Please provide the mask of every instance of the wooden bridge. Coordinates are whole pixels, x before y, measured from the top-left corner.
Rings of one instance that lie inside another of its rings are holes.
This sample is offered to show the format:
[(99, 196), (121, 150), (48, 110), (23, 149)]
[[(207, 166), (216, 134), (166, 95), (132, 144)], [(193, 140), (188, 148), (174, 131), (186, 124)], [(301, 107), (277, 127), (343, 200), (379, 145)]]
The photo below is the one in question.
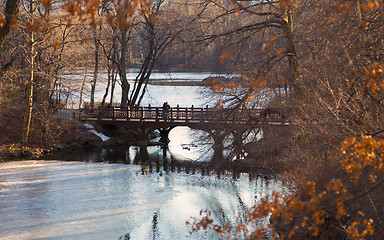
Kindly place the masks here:
[(167, 140), (169, 131), (173, 128), (179, 126), (187, 126), (191, 128), (204, 130), (215, 129), (225, 126), (234, 125), (237, 127), (251, 125), (255, 128), (261, 127), (266, 124), (268, 125), (287, 126), (289, 123), (278, 111), (269, 109), (247, 109), (243, 108), (237, 109), (221, 108), (210, 108), (207, 106), (203, 108), (196, 108), (192, 105), (191, 107), (182, 107), (178, 106), (166, 110), (161, 107), (111, 107), (95, 109), (88, 111), (84, 110), (79, 114), (80, 119), (91, 122), (96, 122), (103, 125), (114, 125), (129, 128), (137, 134), (139, 141), (145, 141), (149, 133), (158, 128)]
[(90, 111), (83, 111), (80, 117), (83, 120), (94, 121), (98, 121), (104, 124), (112, 123), (115, 124), (127, 124), (140, 122), (155, 123), (161, 125), (168, 125), (173, 123), (179, 126), (189, 126), (197, 124), (208, 124), (217, 123), (230, 124), (235, 122), (244, 124), (250, 121), (258, 121), (262, 118), (267, 117), (270, 124), (277, 125), (284, 125), (289, 122), (277, 112), (270, 109), (247, 109), (243, 108), (239, 109), (219, 108), (210, 108), (207, 106), (204, 108), (195, 108), (192, 104), (192, 107), (179, 107), (179, 106), (165, 110), (161, 107), (110, 107), (98, 109), (94, 109)]

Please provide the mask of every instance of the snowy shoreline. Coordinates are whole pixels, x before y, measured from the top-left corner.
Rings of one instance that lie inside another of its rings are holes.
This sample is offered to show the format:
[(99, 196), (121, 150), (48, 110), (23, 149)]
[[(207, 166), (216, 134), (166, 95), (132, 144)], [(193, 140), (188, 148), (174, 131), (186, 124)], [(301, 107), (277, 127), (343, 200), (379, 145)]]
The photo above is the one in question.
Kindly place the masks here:
[(100, 137), (103, 142), (104, 142), (110, 139), (111, 138), (103, 134), (96, 131), (93, 125), (92, 125), (88, 123), (84, 123), (84, 125), (87, 129), (90, 132)]

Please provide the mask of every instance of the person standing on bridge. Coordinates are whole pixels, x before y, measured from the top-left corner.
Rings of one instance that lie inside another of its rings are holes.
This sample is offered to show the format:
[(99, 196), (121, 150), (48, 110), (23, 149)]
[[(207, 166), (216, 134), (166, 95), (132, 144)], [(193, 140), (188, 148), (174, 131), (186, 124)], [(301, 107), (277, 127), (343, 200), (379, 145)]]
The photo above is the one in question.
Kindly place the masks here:
[(169, 106), (168, 102), (164, 102), (163, 107), (163, 115), (164, 119), (167, 119), (169, 116), (170, 104)]

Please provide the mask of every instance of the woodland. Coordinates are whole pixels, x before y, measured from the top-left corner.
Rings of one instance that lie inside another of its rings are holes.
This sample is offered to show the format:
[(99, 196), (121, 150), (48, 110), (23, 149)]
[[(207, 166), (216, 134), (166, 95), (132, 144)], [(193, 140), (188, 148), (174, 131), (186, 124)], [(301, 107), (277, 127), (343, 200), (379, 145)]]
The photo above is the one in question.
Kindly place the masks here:
[[(122, 92), (120, 104), (124, 106), (140, 105), (146, 85), (154, 69), (169, 69), (205, 70), (235, 74), (242, 77), (227, 79), (214, 79), (205, 85), (218, 100), (215, 107), (235, 110), (239, 108), (251, 109), (259, 107), (266, 89), (279, 87), (285, 89), (285, 94), (279, 94), (268, 102), (266, 108), (275, 110), (291, 122), (287, 143), (272, 153), (273, 164), (293, 190), (291, 195), (285, 196), (275, 193), (244, 213), (237, 223), (215, 224), (209, 210), (203, 211), (200, 219), (193, 219), (186, 223), (192, 231), (213, 231), (224, 239), (263, 239), (267, 236), (279, 239), (384, 239), (384, 180), (383, 167), (384, 149), (383, 92), (384, 46), (384, 2), (380, 0), (264, 0), (249, 1), (223, 0), (85, 0), (5, 0), (0, 3), (0, 123), (1, 133), (0, 144), (5, 148), (12, 146), (39, 148), (58, 142), (75, 122), (53, 118), (55, 111), (65, 105), (65, 95), (77, 90), (60, 77), (65, 71), (80, 70), (93, 74), (93, 79), (89, 83), (94, 93), (98, 81), (97, 76), (100, 70), (108, 72), (108, 87), (102, 105), (109, 103), (115, 88)], [(141, 69), (133, 85), (126, 80), (126, 70), (129, 66)], [(257, 225), (258, 220), (270, 216), (268, 229)], [(235, 151), (248, 146), (239, 142), (231, 148)], [(89, 103), (92, 108), (95, 103), (91, 94)]]

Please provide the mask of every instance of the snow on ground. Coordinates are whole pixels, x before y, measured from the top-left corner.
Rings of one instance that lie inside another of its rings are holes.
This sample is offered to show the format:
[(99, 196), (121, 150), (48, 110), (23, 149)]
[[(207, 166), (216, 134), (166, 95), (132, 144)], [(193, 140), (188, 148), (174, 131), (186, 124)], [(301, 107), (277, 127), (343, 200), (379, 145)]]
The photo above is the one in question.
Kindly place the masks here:
[(101, 133), (100, 133), (95, 130), (93, 125), (86, 123), (84, 123), (84, 125), (88, 130), (90, 132), (100, 137), (103, 142), (104, 142), (110, 139), (111, 138), (107, 136)]

